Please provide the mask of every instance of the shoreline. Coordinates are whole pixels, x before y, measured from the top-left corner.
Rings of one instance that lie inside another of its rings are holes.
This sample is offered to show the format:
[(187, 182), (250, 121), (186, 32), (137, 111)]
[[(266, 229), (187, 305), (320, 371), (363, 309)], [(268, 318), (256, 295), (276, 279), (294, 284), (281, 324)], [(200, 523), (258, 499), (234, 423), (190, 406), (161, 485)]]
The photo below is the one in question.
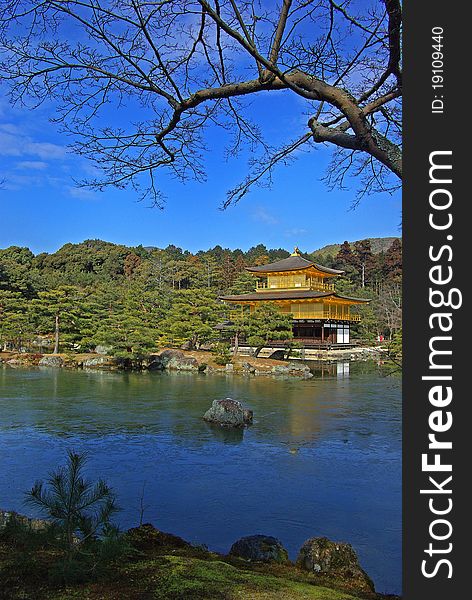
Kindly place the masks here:
[[(263, 587), (263, 599), (276, 599), (286, 588), (287, 598), (303, 600), (310, 598), (316, 600), (402, 600), (400, 595), (377, 592), (368, 575), (358, 563), (357, 555), (350, 545), (343, 542), (333, 542), (325, 538), (310, 538), (331, 546), (335, 553), (342, 545), (352, 554), (350, 568), (321, 572), (316, 568), (303, 566), (298, 557), (296, 562), (285, 557), (279, 560), (251, 559), (247, 556), (233, 552), (234, 544), (228, 553), (215, 552), (204, 546), (194, 545), (177, 535), (159, 530), (152, 524), (146, 523), (121, 532), (132, 548), (132, 553), (121, 556), (118, 562), (114, 562), (106, 575), (88, 583), (82, 582), (70, 583), (65, 587), (46, 580), (41, 582), (40, 598), (63, 599), (63, 592), (81, 593), (85, 599), (91, 591), (94, 598), (99, 585), (103, 600), (115, 598), (115, 589), (129, 569), (142, 570), (145, 575), (150, 577), (154, 587), (161, 579), (165, 587), (170, 577), (174, 579), (173, 590), (182, 585), (182, 590), (188, 591), (187, 570), (193, 587), (196, 578), (201, 589), (193, 588), (199, 599), (205, 588), (209, 598), (219, 598), (220, 586), (225, 586), (225, 590), (233, 597), (232, 593), (241, 594), (240, 587), (257, 597)], [(31, 517), (0, 508), (0, 562), (7, 566), (10, 554), (22, 554), (26, 551), (24, 535), (17, 539), (18, 532), (28, 532), (32, 542), (35, 537), (39, 540), (50, 524), (48, 519)], [(40, 542), (28, 550), (30, 557), (36, 556), (47, 570), (52, 557), (42, 550)], [(21, 592), (21, 598), (32, 598), (28, 595), (29, 581), (14, 584), (14, 592)], [(133, 597), (148, 581), (136, 579), (127, 591), (132, 595), (122, 597)], [(172, 558), (179, 561), (180, 573), (175, 573)], [(267, 540), (277, 542), (283, 550), (280, 540), (263, 535)], [(239, 543), (260, 536), (256, 535), (239, 539)], [(216, 576), (217, 588), (212, 580)], [(200, 568), (195, 572), (196, 564)], [(14, 528), (9, 530), (10, 523)]]
[(5, 365), (11, 368), (28, 368), (33, 367), (84, 370), (125, 371), (182, 371), (206, 374), (218, 373), (251, 376), (287, 376), (307, 379), (313, 376), (309, 364), (335, 364), (339, 362), (352, 362), (387, 359), (387, 349), (377, 346), (355, 348), (313, 351), (303, 358), (296, 356), (283, 360), (266, 357), (254, 357), (243, 351), (231, 357), (231, 362), (221, 365), (215, 361), (215, 354), (209, 351), (201, 350), (187, 351), (171, 348), (163, 348), (160, 352), (152, 354), (138, 362), (113, 357), (107, 354), (91, 353), (65, 353), (51, 354), (9, 351), (0, 352), (0, 365)]

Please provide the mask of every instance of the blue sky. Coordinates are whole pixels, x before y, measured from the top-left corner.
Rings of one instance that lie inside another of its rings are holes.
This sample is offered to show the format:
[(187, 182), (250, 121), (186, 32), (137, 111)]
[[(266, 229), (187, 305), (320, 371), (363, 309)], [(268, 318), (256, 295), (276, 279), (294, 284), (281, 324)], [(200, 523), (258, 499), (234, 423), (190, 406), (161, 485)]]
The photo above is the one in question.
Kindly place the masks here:
[[(145, 202), (140, 202), (133, 189), (96, 192), (75, 187), (74, 179), (90, 175), (90, 166), (84, 159), (67, 152), (68, 141), (48, 120), (54, 113), (54, 106), (44, 106), (35, 111), (11, 107), (3, 95), (0, 99), (0, 178), (5, 180), (0, 191), (0, 246), (21, 245), (30, 247), (34, 253), (55, 251), (65, 243), (97, 238), (121, 244), (165, 247), (171, 243), (193, 251), (216, 246), (247, 249), (259, 243), (289, 249), (298, 244), (303, 251), (311, 251), (326, 244), (372, 237), (400, 235), (401, 209), (401, 193), (365, 197), (358, 208), (351, 210), (355, 189), (347, 191), (330, 191), (321, 180), (331, 155), (331, 150), (321, 146), (309, 154), (301, 154), (293, 164), (276, 169), (272, 189), (256, 188), (237, 205), (222, 212), (219, 208), (227, 190), (239, 183), (246, 172), (247, 156), (224, 161), (225, 140), (219, 132), (210, 132), (206, 141), (211, 150), (206, 156), (207, 183), (180, 183), (164, 176), (161, 181), (167, 202), (164, 210), (149, 207)], [(275, 100), (266, 96), (256, 99), (251, 109), (270, 142), (288, 141), (304, 133), (306, 119), (297, 103), (280, 94)]]

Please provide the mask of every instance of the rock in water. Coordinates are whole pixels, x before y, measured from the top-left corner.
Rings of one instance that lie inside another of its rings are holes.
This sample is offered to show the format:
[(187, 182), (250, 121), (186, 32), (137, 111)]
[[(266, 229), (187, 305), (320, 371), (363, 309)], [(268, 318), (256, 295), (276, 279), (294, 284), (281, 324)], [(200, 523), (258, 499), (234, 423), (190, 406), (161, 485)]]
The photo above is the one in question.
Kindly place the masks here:
[(110, 357), (106, 356), (100, 356), (88, 358), (83, 361), (83, 367), (88, 368), (98, 368), (109, 367), (113, 366), (114, 362)]
[(279, 540), (271, 536), (262, 535), (258, 534), (241, 538), (232, 545), (229, 554), (253, 561), (269, 562), (284, 563), (288, 561), (288, 553)]
[(62, 357), (57, 355), (47, 355), (42, 358), (41, 358), (39, 362), (39, 366), (54, 367), (63, 367), (64, 365), (64, 361)]
[(226, 399), (214, 400), (210, 409), (204, 414), (203, 419), (208, 422), (228, 427), (244, 427), (253, 423), (253, 411), (244, 408), (240, 402), (226, 397)]
[(310, 370), (308, 366), (304, 364), (298, 364), (290, 363), (286, 365), (278, 365), (272, 367), (271, 372), (276, 375), (283, 376), (294, 376), (304, 378), (306, 379), (314, 377)]
[(356, 553), (350, 544), (339, 542), (334, 542), (325, 537), (309, 538), (303, 545), (300, 550), (297, 559), (296, 564), (301, 568), (316, 574), (328, 576), (348, 581), (357, 588), (368, 591), (374, 591), (374, 585), (372, 581), (361, 567), (360, 567)]

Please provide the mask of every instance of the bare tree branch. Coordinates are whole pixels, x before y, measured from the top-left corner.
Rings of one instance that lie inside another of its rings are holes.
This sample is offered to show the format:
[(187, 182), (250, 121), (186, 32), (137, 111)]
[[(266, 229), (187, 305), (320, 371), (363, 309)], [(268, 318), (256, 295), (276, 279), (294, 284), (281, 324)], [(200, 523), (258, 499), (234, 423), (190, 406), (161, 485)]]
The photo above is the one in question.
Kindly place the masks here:
[[(252, 187), (270, 179), (274, 167), (286, 164), (301, 144), (308, 152), (321, 143), (333, 148), (339, 162), (331, 166), (328, 179), (341, 185), (349, 174), (359, 179), (362, 194), (374, 189), (392, 190), (401, 174), (401, 1), (386, 0), (368, 7), (362, 0), (281, 0), (276, 11), (252, 0), (119, 0), (4, 0), (0, 23), (0, 76), (8, 87), (12, 102), (36, 107), (47, 101), (55, 106), (54, 122), (73, 138), (72, 149), (91, 160), (103, 176), (88, 182), (95, 188), (132, 186), (144, 197), (150, 197), (155, 204), (161, 205), (160, 174), (163, 170), (183, 181), (190, 177), (204, 181), (205, 131), (216, 126), (231, 136), (228, 153), (235, 156), (248, 144), (255, 161), (246, 180), (229, 192), (225, 206), (245, 196)], [(253, 122), (247, 100), (262, 93), (269, 99), (279, 92), (298, 99), (287, 103), (287, 111), (299, 110), (298, 126), (286, 134), (289, 141), (273, 149), (263, 136), (263, 129)], [(116, 108), (116, 118), (110, 116), (110, 107)]]

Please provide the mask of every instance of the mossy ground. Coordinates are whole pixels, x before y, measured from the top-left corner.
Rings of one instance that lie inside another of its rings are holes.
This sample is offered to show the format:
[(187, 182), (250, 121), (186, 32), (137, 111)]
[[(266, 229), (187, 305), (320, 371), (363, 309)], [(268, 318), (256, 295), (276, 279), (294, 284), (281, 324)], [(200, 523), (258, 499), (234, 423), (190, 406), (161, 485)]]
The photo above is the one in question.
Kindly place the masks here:
[(362, 593), (350, 588), (346, 581), (322, 580), (289, 564), (281, 565), (266, 565), (259, 563), (250, 563), (233, 557), (218, 555), (201, 548), (192, 547), (179, 538), (159, 532), (149, 525), (132, 531), (128, 538), (130, 551), (91, 579), (64, 585), (51, 578), (52, 567), (57, 559), (57, 553), (46, 546), (25, 547), (10, 540), (0, 540), (0, 599), (7, 600), (189, 600), (378, 600), (382, 597), (373, 593)]

